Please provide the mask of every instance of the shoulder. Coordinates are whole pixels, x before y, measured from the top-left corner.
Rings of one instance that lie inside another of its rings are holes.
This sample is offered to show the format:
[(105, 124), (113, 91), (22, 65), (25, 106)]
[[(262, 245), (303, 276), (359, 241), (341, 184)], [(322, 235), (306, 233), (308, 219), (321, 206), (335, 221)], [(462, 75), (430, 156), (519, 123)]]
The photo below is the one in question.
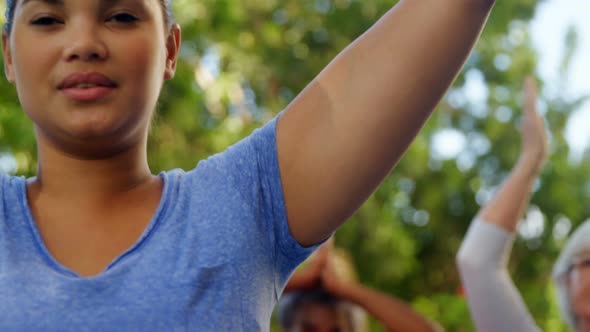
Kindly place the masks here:
[(23, 177), (10, 175), (0, 171), (0, 194), (10, 192), (16, 192), (24, 188), (25, 178)]
[(20, 209), (26, 202), (26, 179), (21, 176), (14, 176), (0, 172), (0, 219), (4, 212), (14, 216), (14, 213), (20, 213)]

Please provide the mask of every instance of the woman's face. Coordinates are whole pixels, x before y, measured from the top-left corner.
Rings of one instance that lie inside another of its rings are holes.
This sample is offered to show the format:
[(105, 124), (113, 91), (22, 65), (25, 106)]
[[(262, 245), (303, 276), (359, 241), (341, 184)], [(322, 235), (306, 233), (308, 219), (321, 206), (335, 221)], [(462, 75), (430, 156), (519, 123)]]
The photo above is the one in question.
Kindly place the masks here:
[(13, 29), (10, 35), (3, 34), (5, 69), (7, 78), (15, 84), (22, 107), (35, 124), (37, 138), (74, 154), (85, 151), (94, 146), (107, 149), (121, 149), (145, 140), (151, 118), (163, 81), (173, 77), (180, 40), (180, 32), (177, 25), (167, 32), (159, 0), (19, 0), (16, 5)]
[(578, 321), (579, 332), (590, 332), (590, 251), (576, 257), (574, 266), (569, 275), (568, 286), (573, 309)]

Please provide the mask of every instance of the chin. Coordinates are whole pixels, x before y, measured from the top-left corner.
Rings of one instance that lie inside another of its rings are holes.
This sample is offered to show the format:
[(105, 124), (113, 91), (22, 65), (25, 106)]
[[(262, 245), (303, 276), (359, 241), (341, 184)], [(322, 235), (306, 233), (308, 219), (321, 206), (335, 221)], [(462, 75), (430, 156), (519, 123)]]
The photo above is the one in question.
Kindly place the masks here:
[(135, 126), (131, 118), (123, 116), (121, 113), (117, 113), (110, 111), (98, 110), (94, 111), (90, 110), (85, 110), (68, 114), (67, 122), (61, 126), (63, 130), (76, 139), (85, 140), (107, 139), (111, 137), (116, 136), (123, 132), (128, 131)]
[(74, 157), (84, 159), (102, 159), (116, 155), (135, 146), (140, 145), (143, 140), (141, 132), (137, 130), (133, 130), (135, 126), (126, 126), (124, 122), (110, 121), (84, 121), (70, 122), (51, 129), (45, 128), (44, 133), (38, 140), (49, 141), (56, 149)]
[(79, 123), (75, 125), (71, 126), (67, 126), (64, 130), (72, 139), (80, 141), (90, 141), (88, 142), (107, 140), (111, 140), (111, 137), (116, 136), (116, 133), (119, 132), (117, 126), (112, 125), (108, 123), (98, 122), (92, 122), (88, 123)]

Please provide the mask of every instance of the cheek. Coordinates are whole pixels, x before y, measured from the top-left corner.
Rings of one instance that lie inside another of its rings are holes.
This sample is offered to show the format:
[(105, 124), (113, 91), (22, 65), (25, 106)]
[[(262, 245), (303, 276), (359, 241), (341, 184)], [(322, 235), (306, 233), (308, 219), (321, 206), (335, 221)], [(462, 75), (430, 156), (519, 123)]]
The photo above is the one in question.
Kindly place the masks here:
[(60, 60), (60, 52), (51, 42), (35, 39), (26, 36), (22, 37), (19, 36), (17, 40), (34, 40), (35, 42), (18, 43), (13, 43), (12, 54), (13, 65), (12, 70), (19, 99), (24, 109), (29, 111), (37, 109), (47, 103), (50, 98), (51, 91), (56, 85), (52, 71), (55, 65)]
[(570, 296), (572, 300), (573, 307), (576, 314), (581, 316), (590, 317), (590, 269), (586, 268), (585, 269), (579, 270), (573, 272), (570, 281), (571, 279), (569, 290)]
[(159, 48), (157, 43), (153, 41), (144, 41), (139, 38), (125, 46), (121, 46), (121, 50), (117, 54), (118, 61), (113, 61), (117, 66), (121, 68), (122, 78), (126, 83), (126, 92), (128, 96), (127, 101), (134, 107), (142, 103), (146, 108), (153, 109), (157, 101), (164, 81), (165, 61), (165, 51)]
[[(59, 52), (55, 50), (55, 46), (41, 40), (29, 39), (25, 36), (20, 38), (15, 36), (14, 39), (22, 41), (28, 40), (29, 42), (17, 42), (12, 44), (12, 51), (13, 71), (18, 84), (19, 81), (26, 81), (26, 85), (35, 84), (46, 83), (52, 68), (52, 64), (59, 58)], [(35, 40), (35, 42), (30, 42), (31, 40)]]
[(117, 46), (113, 46), (119, 48), (118, 55), (132, 76), (143, 76), (144, 78), (148, 78), (153, 75), (154, 77), (162, 76), (165, 68), (166, 54), (163, 42), (155, 38), (150, 39), (140, 37), (130, 42), (125, 43), (121, 43)]
[(588, 291), (590, 291), (590, 268), (585, 267), (587, 268), (582, 268), (577, 270), (575, 274), (575, 284), (577, 288), (582, 289)]

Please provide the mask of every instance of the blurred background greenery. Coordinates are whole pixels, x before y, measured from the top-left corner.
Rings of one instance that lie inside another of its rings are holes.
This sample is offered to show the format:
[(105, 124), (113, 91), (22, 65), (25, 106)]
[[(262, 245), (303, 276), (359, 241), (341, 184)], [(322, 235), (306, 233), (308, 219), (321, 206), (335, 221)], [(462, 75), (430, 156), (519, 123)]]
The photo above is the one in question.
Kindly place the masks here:
[[(518, 155), (521, 87), (524, 76), (536, 72), (539, 51), (531, 45), (530, 22), (539, 4), (536, 0), (502, 1), (498, 2), (482, 38), (453, 87), (393, 173), (352, 219), (337, 233), (336, 244), (352, 254), (361, 282), (409, 301), (419, 311), (442, 324), (449, 331), (474, 331), (454, 263), (454, 256), (472, 217), (505, 177)], [(176, 19), (183, 27), (183, 44), (177, 77), (165, 85), (149, 145), (152, 171), (179, 167), (189, 170), (199, 160), (224, 149), (267, 121), (288, 104), (332, 58), (395, 3), (390, 0), (175, 0)], [(585, 102), (585, 96), (557, 95), (540, 97), (540, 105), (551, 134), (551, 157), (536, 188), (531, 207), (520, 230), (510, 263), (511, 273), (542, 330), (553, 332), (566, 331), (558, 318), (549, 281), (551, 266), (569, 232), (590, 215), (590, 205), (584, 204), (590, 193), (589, 170), (590, 154), (584, 153), (573, 159), (564, 135), (568, 117)], [(1, 79), (0, 84), (0, 171), (29, 176), (36, 171), (35, 143), (30, 123), (20, 109), (14, 87)], [(572, 28), (561, 42), (565, 49), (559, 72), (558, 86), (566, 90), (568, 69), (577, 46), (577, 32)], [(473, 83), (479, 81), (481, 99), (473, 100)]]

